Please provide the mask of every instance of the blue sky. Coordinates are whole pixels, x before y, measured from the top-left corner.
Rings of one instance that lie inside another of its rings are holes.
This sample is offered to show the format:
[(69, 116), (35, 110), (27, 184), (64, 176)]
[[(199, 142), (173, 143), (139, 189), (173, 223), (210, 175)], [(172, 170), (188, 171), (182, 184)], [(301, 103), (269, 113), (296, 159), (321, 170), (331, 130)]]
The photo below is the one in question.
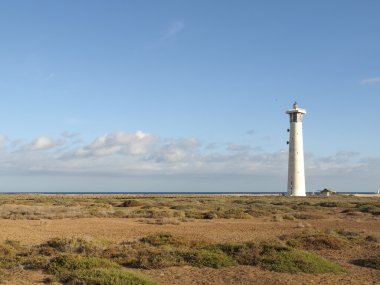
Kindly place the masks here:
[(308, 111), (304, 121), (304, 140), (306, 159), (307, 191), (334, 186), (339, 191), (377, 191), (380, 187), (380, 131), (380, 36), (380, 3), (376, 1), (237, 1), (213, 0), (57, 1), (14, 1), (0, 1), (0, 125), (1, 141), (0, 164), (0, 191), (286, 191), (288, 122), (285, 112), (295, 100)]

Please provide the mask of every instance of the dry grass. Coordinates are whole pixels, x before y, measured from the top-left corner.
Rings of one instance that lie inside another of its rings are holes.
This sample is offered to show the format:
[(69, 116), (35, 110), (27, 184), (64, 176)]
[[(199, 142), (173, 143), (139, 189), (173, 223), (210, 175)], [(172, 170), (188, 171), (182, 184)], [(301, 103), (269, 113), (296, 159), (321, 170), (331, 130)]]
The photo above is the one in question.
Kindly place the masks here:
[(5, 219), (11, 219), (15, 220), (22, 219), (36, 220), (45, 219), (53, 219), (70, 218), (90, 216), (90, 214), (85, 210), (72, 207), (53, 206), (33, 205), (22, 205), (4, 204), (0, 206), (0, 218)]

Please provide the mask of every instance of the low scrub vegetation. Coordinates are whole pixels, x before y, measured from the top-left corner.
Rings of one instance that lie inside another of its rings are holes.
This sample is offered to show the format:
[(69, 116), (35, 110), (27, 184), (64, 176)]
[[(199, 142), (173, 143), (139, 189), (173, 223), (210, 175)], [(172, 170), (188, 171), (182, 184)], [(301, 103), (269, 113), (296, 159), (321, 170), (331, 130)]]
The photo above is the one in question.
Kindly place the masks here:
[(375, 269), (380, 270), (380, 255), (379, 255), (365, 259), (362, 259), (354, 260), (352, 263), (359, 266), (372, 268)]
[(257, 265), (265, 269), (271, 270), (272, 271), (297, 273), (295, 272), (313, 273), (336, 272), (342, 272), (346, 270), (340, 266), (329, 261), (315, 254), (305, 251), (285, 246), (275, 242), (263, 242), (259, 243), (224, 244), (216, 245), (215, 246), (234, 258), (239, 264), (246, 265)]
[(376, 216), (380, 215), (380, 203), (374, 199), (345, 196), (323, 197), (309, 197), (307, 201), (293, 197), (271, 196), (265, 197), (253, 196), (233, 196), (211, 195), (162, 195), (158, 196), (142, 195), (31, 195), (1, 195), (0, 204), (0, 218), (9, 219), (32, 219), (36, 220), (45, 219), (77, 218), (86, 217), (168, 219), (176, 219), (180, 222), (185, 219), (250, 219), (264, 217), (283, 216), (285, 220), (321, 219), (325, 218), (326, 210), (336, 210), (348, 217), (359, 213)]
[(380, 216), (380, 204), (372, 202), (373, 203), (368, 203), (362, 204), (364, 203), (358, 203), (356, 206), (359, 211), (365, 213), (369, 213), (375, 216)]
[(151, 285), (158, 284), (141, 274), (123, 269), (118, 264), (106, 259), (102, 259), (102, 258), (68, 254), (59, 256), (51, 260), (51, 261), (47, 267), (47, 271), (51, 274), (58, 277), (61, 282), (73, 284), (114, 285)]
[(87, 238), (79, 237), (74, 237), (70, 238), (55, 238), (50, 240), (45, 244), (41, 245), (42, 251), (47, 248), (61, 252), (70, 253), (76, 253), (90, 255), (99, 255), (105, 250), (106, 246), (105, 244), (95, 240)]
[(286, 248), (274, 248), (265, 253), (260, 261), (260, 265), (264, 268), (274, 271), (283, 272), (298, 273), (296, 272), (313, 273), (340, 272), (346, 272), (346, 270), (340, 266), (329, 261), (313, 253), (304, 251), (302, 250)]
[(307, 273), (340, 272), (345, 269), (315, 254), (275, 242), (258, 242), (207, 244), (193, 241), (166, 233), (158, 233), (141, 238), (137, 240), (124, 242), (119, 244), (109, 244), (89, 239), (79, 238), (55, 238), (40, 245), (25, 247), (14, 241), (8, 241), (0, 245), (0, 277), (4, 279), (9, 273), (19, 268), (26, 270), (40, 269), (65, 284), (115, 285), (122, 284), (157, 284), (143, 275), (133, 271), (134, 268), (147, 269), (156, 269), (177, 266), (185, 266), (220, 268), (241, 265), (258, 266), (264, 269), (279, 272), (303, 272)]
[[(288, 246), (310, 250), (340, 250), (350, 246), (357, 245), (366, 242), (368, 237), (369, 236), (365, 237), (357, 233), (341, 230), (328, 230), (320, 231), (312, 230), (308, 230), (299, 234), (287, 235), (281, 236), (280, 239), (286, 242)], [(370, 236), (369, 239), (376, 240), (375, 237)]]
[(0, 269), (0, 282), (2, 282), (6, 279), (7, 275), (7, 274), (4, 270)]
[[(154, 234), (135, 240), (127, 240), (117, 244), (113, 244), (83, 237), (53, 238), (39, 245), (27, 246), (11, 240), (0, 243), (0, 282), (19, 270), (41, 270), (50, 276), (51, 280), (71, 284), (156, 284), (152, 280), (135, 272), (135, 269), (156, 269), (177, 266), (185, 266), (220, 268), (240, 265), (257, 266), (265, 270), (281, 272), (302, 272), (306, 273), (341, 272), (346, 270), (321, 256), (330, 257), (330, 250), (339, 251), (349, 250), (355, 246), (365, 247), (367, 251), (378, 250), (378, 236), (341, 230), (317, 230), (313, 228), (319, 219), (327, 219), (333, 214), (339, 219), (351, 220), (358, 215), (374, 221), (380, 213), (380, 204), (378, 200), (345, 196), (324, 198), (312, 197), (306, 201), (302, 198), (273, 196), (264, 198), (255, 196), (213, 196), (201, 195), (197, 196), (101, 195), (53, 195), (2, 195), (0, 201), (0, 219), (51, 219), (93, 217), (129, 219), (136, 218), (136, 223), (147, 223), (157, 225), (150, 228), (158, 228), (162, 225), (169, 230), (182, 223), (194, 219), (259, 219), (273, 224), (284, 223), (295, 229), (296, 234), (284, 235), (272, 242), (255, 241), (235, 243), (208, 244), (165, 233)], [(379, 256), (352, 261), (356, 265), (379, 269)], [(42, 226), (46, 221), (40, 221)]]

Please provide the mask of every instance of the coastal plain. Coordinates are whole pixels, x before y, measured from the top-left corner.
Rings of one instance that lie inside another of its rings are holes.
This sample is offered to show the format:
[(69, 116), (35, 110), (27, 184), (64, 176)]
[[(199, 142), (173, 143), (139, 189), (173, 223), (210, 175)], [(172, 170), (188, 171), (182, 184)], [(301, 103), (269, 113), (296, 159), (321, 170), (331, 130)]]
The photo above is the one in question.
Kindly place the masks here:
[[(337, 195), (330, 197), (311, 196), (305, 197), (286, 197), (278, 195), (118, 195), (84, 195), (4, 194), (0, 197), (0, 281), (4, 284), (123, 284), (124, 272), (132, 274), (135, 281), (127, 284), (380, 284), (380, 197), (376, 195)], [(93, 276), (79, 274), (73, 274), (57, 266), (61, 260), (79, 263), (96, 264), (102, 274), (115, 274), (120, 277), (95, 280)]]

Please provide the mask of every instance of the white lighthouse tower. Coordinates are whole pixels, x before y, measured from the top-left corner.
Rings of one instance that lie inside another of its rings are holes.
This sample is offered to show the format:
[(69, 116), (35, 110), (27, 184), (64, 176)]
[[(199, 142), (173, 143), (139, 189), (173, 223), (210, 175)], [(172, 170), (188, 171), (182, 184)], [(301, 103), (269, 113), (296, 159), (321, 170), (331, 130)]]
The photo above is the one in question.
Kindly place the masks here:
[(299, 108), (297, 103), (295, 102), (292, 109), (289, 110), (285, 113), (289, 114), (290, 120), (290, 129), (287, 129), (290, 133), (288, 142), (289, 146), (288, 178), (288, 184), (287, 189), (288, 195), (293, 196), (306, 196), (305, 183), (304, 161), (303, 144), (302, 119), (303, 115), (306, 114), (306, 110)]

